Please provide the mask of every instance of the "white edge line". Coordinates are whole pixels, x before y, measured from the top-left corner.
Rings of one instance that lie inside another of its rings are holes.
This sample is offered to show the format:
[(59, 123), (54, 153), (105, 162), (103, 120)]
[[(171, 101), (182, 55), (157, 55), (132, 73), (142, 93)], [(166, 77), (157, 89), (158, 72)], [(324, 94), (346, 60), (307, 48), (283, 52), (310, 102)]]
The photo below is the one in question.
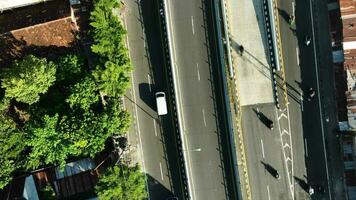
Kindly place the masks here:
[[(141, 134), (140, 129), (139, 121), (138, 116), (137, 105), (135, 105), (135, 110), (137, 125), (137, 129), (139, 140), (140, 151), (142, 163), (142, 169), (144, 173), (145, 177), (145, 184), (147, 189), (148, 195), (148, 199), (150, 199), (149, 188), (148, 184), (148, 180), (146, 170), (143, 151), (142, 142)], [(131, 73), (132, 82), (133, 96), (135, 104), (136, 104), (136, 97), (134, 89), (134, 80), (133, 73)]]
[[(135, 112), (136, 116), (138, 137), (139, 137), (139, 146), (141, 157), (142, 163), (142, 171), (144, 172), (145, 180), (145, 186), (147, 189), (148, 196), (148, 200), (150, 200), (150, 193), (148, 183), (148, 179), (146, 171), (145, 163), (143, 153), (142, 141), (141, 137), (139, 121), (138, 116), (138, 114), (136, 102), (136, 97), (134, 87), (134, 79), (133, 72), (131, 72), (131, 85), (133, 93), (134, 103)], [(129, 42), (128, 38), (128, 34), (126, 34), (126, 43), (128, 50), (129, 57), (131, 58)], [(124, 12), (123, 17), (124, 25), (127, 31), (126, 16)]]
[(156, 121), (153, 117), (154, 130), (155, 134), (155, 136), (159, 136), (157, 134), (156, 125)]
[(300, 99), (301, 103), (300, 101), (301, 108), (301, 111), (304, 111), (304, 105), (303, 96), (301, 96)]
[(192, 30), (193, 36), (195, 34), (194, 25), (194, 20), (192, 15), (191, 18)]
[(269, 185), (266, 186), (267, 190), (268, 199), (270, 200), (271, 199), (270, 196)]
[[(277, 120), (279, 131), (279, 133), (281, 141), (282, 153), (285, 161), (286, 160), (287, 160), (286, 154), (284, 149), (283, 146), (283, 139), (280, 125), (279, 120)], [(284, 162), (285, 167), (287, 172), (287, 177), (289, 185), (291, 183), (288, 171), (288, 167), (287, 163)], [(295, 191), (291, 191), (292, 199), (294, 199), (294, 196), (293, 192)], [(278, 115), (278, 111), (276, 107), (275, 110), (277, 117)], [(288, 108), (288, 104), (286, 107)], [(289, 117), (288, 120), (289, 122)], [(293, 167), (293, 162), (292, 165)]]
[(198, 79), (200, 82), (200, 77), (199, 66), (197, 62), (196, 66), (197, 68), (197, 73)]
[(305, 150), (306, 157), (308, 157), (308, 147), (306, 138), (304, 138), (304, 142)]
[(151, 79), (149, 74), (147, 74), (148, 84), (150, 93), (151, 91), (152, 93), (151, 84)]
[[(292, 136), (291, 136), (292, 134), (290, 118), (289, 105), (285, 106), (287, 107), (288, 123), (288, 125), (290, 136), (289, 134), (290, 142), (291, 156), (292, 170), (291, 168), (292, 172), (292, 178), (294, 175), (294, 165), (293, 161), (294, 163), (293, 152), (293, 147)], [(294, 180), (295, 179), (291, 178), (290, 183), (290, 187), (292, 187), (293, 188), (291, 192), (292, 192), (292, 199), (294, 199)]]
[(203, 109), (202, 108), (203, 119), (204, 125), (207, 126), (205, 114), (205, 110)]
[(160, 168), (161, 177), (162, 181), (164, 180), (162, 166), (161, 161), (159, 164)]
[(167, 9), (171, 10), (170, 8), (170, 4), (167, 4), (168, 0), (163, 0), (164, 10), (165, 14), (167, 20), (165, 25), (166, 25), (168, 41), (168, 45), (172, 67), (172, 72), (174, 89), (174, 93), (175, 97), (178, 100), (176, 101), (178, 120), (178, 126), (182, 142), (183, 159), (184, 158), (188, 158), (183, 160), (188, 163), (190, 170), (189, 172), (188, 168), (184, 162), (184, 167), (186, 171), (187, 180), (188, 188), (189, 193), (192, 195), (191, 199), (195, 200), (194, 180), (193, 182), (192, 175), (189, 173), (193, 173), (192, 172), (190, 164), (189, 152), (186, 152), (186, 146), (185, 139), (182, 128), (180, 124), (180, 123), (182, 119), (180, 107), (180, 103), (181, 103), (178, 98), (179, 98), (177, 94), (178, 90), (177, 84), (175, 83), (176, 77), (176, 70), (175, 72), (176, 67), (174, 67), (175, 51), (173, 55), (173, 50), (172, 45), (174, 45), (171, 36), (171, 30), (172, 28), (171, 23), (172, 23), (170, 19), (167, 19), (168, 17), (172, 18), (169, 11), (169, 15)]
[(262, 155), (264, 159), (265, 157), (264, 147), (263, 144), (263, 140), (261, 138), (261, 143)]
[(300, 48), (296, 47), (296, 56), (298, 67), (300, 64), (299, 53), (299, 49)]

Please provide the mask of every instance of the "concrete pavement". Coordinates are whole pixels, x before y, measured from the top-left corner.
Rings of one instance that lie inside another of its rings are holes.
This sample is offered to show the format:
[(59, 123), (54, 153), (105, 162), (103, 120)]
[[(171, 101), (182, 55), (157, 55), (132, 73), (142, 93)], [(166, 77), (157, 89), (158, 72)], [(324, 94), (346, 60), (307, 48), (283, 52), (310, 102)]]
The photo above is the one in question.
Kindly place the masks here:
[[(262, 11), (262, 1), (252, 0), (254, 1), (230, 0), (226, 0), (227, 4), (227, 12), (230, 30), (230, 38), (233, 50), (232, 55), (233, 59), (233, 63), (238, 82), (239, 97), (240, 104), (241, 106), (248, 105), (253, 105), (259, 103), (269, 103), (274, 102), (273, 97), (272, 90), (270, 69), (268, 65), (268, 54), (266, 44), (266, 32), (264, 22), (264, 17)], [(244, 56), (238, 56), (238, 49), (241, 44), (244, 48)]]

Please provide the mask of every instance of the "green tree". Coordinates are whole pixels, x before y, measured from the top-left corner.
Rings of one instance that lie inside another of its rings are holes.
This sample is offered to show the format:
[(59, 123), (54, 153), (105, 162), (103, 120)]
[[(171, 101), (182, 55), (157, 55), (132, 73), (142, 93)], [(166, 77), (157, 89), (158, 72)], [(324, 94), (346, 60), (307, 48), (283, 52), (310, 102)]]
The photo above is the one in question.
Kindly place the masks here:
[(90, 18), (92, 22), (89, 24), (93, 27), (92, 34), (95, 42), (92, 46), (92, 51), (100, 57), (98, 65), (92, 76), (94, 76), (102, 96), (105, 95), (113, 97), (116, 97), (123, 94), (129, 86), (130, 76), (129, 76), (132, 69), (129, 56), (128, 51), (125, 45), (125, 37), (126, 32), (118, 16), (113, 13), (114, 10), (119, 8), (119, 1), (107, 0), (96, 0), (94, 4), (94, 9), (91, 14)]
[(56, 65), (52, 62), (48, 62), (45, 58), (40, 59), (32, 55), (29, 55), (19, 61), (15, 61), (15, 62), (10, 68), (6, 68), (0, 75), (2, 82), (0, 87), (5, 88), (5, 96), (11, 98), (15, 98), (17, 101), (32, 104), (38, 101), (40, 97), (39, 95), (45, 93), (48, 89), (55, 81)]
[(12, 176), (11, 175), (14, 170), (16, 166), (15, 167), (14, 162), (13, 160), (5, 159), (1, 157), (0, 158), (0, 164), (1, 162), (0, 169), (0, 189), (2, 189), (7, 185), (8, 185), (11, 180), (12, 180)]
[(42, 121), (35, 121), (28, 124), (26, 128), (29, 134), (29, 140), (27, 143), (31, 150), (28, 157), (27, 169), (34, 169), (44, 164), (59, 164), (63, 167), (66, 162), (66, 159), (71, 156), (93, 156), (104, 149), (106, 140), (115, 133), (124, 133), (123, 129), (127, 129), (130, 119), (128, 113), (124, 111), (118, 112), (118, 114), (113, 115), (113, 111), (109, 111), (98, 113), (89, 110), (85, 112), (78, 111), (70, 113), (70, 115), (61, 117), (57, 114), (52, 117), (45, 115)]
[(28, 162), (26, 167), (29, 169), (34, 169), (44, 164), (59, 164), (62, 166), (64, 166), (69, 155), (75, 155), (79, 152), (70, 145), (70, 135), (66, 135), (61, 133), (58, 129), (58, 124), (59, 118), (58, 114), (52, 117), (45, 115), (43, 118), (43, 123), (39, 124), (32, 123), (28, 128), (30, 135), (30, 139), (26, 144), (31, 147), (31, 151), (28, 157)]
[(108, 61), (105, 64), (105, 69), (99, 69), (101, 68), (96, 69), (93, 73), (93, 75), (98, 85), (98, 89), (106, 95), (113, 97), (117, 97), (123, 95), (129, 86), (130, 81), (129, 74), (131, 67), (130, 65), (120, 66), (112, 62)]
[(125, 46), (124, 39), (126, 32), (122, 24), (119, 20), (119, 17), (113, 14), (113, 9), (119, 8), (119, 1), (115, 0), (96, 0), (94, 4), (94, 9), (91, 14), (90, 18), (92, 22), (90, 24), (93, 28), (92, 33), (95, 43), (92, 47), (92, 51), (103, 57), (106, 57), (110, 60), (118, 60), (122, 61), (120, 65), (125, 63), (129, 61), (128, 53)]
[(124, 165), (115, 166), (107, 170), (104, 175), (99, 178), (99, 181), (95, 187), (95, 191), (97, 194), (100, 200), (141, 200), (147, 198), (147, 193), (145, 187), (145, 179), (144, 175), (140, 170), (138, 166), (132, 167), (128, 167)]
[(108, 102), (107, 108), (106, 111), (108, 117), (108, 121), (110, 122), (108, 127), (108, 131), (111, 135), (116, 134), (122, 134), (126, 132), (129, 128), (131, 123), (131, 118), (130, 114), (126, 111), (121, 109), (120, 106), (120, 102), (119, 98), (110, 98)]
[(56, 76), (58, 81), (64, 81), (70, 83), (77, 80), (84, 72), (84, 60), (82, 56), (77, 54), (68, 54), (59, 58), (57, 62), (58, 67)]
[(12, 177), (11, 175), (13, 171), (20, 167), (21, 163), (21, 159), (20, 155), (23, 151), (25, 147), (25, 135), (16, 128), (16, 123), (9, 117), (4, 113), (0, 113), (0, 164), (1, 162), (0, 169), (0, 189), (4, 188), (7, 184), (11, 181)]
[(79, 107), (86, 111), (89, 110), (90, 106), (95, 103), (99, 101), (99, 97), (96, 84), (93, 79), (89, 77), (85, 77), (85, 78), (81, 80), (81, 81), (70, 87), (70, 94), (66, 101), (69, 104), (71, 108), (78, 107)]

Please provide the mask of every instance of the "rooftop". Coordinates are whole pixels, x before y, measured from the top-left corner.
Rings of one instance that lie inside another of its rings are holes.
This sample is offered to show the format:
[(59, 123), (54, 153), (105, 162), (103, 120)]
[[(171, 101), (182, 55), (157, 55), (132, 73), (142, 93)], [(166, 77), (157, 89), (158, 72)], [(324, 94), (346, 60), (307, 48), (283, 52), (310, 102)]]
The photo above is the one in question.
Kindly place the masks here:
[(49, 1), (47, 0), (0, 0), (0, 9), (1, 13), (2, 11), (16, 8), (30, 5), (35, 4), (42, 2)]

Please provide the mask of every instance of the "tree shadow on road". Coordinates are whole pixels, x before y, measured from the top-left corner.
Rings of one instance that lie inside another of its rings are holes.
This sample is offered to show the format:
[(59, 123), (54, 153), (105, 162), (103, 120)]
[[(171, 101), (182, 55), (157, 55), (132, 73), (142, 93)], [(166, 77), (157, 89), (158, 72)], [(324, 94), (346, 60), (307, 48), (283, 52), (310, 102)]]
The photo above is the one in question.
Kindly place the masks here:
[(140, 83), (139, 86), (139, 94), (140, 98), (145, 104), (151, 108), (151, 109), (156, 110), (154, 94), (155, 92), (155, 88), (153, 84), (145, 83)]
[(174, 197), (172, 192), (159, 182), (161, 181), (153, 177), (149, 174), (146, 174), (147, 179), (147, 183), (150, 189), (149, 193), (150, 195), (150, 199), (164, 200), (170, 197)]

